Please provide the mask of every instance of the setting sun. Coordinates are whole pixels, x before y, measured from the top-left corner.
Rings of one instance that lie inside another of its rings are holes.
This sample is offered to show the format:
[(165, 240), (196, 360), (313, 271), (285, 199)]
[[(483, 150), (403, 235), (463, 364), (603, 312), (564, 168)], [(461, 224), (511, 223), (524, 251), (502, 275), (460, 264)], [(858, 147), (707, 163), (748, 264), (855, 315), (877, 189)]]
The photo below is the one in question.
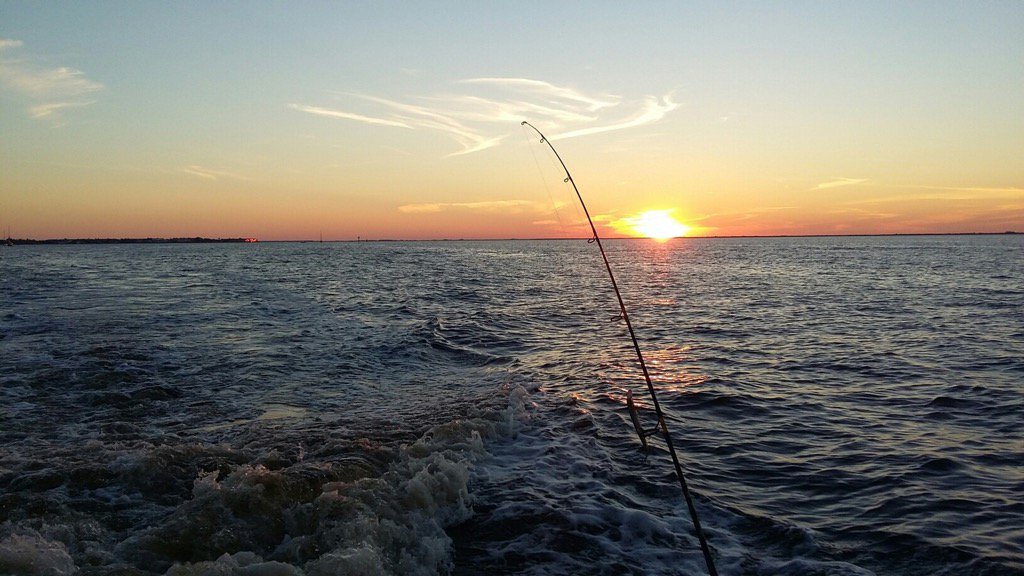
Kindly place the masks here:
[(665, 240), (676, 237), (684, 236), (692, 228), (679, 222), (671, 214), (673, 210), (648, 210), (626, 220), (629, 227), (635, 232), (646, 237), (658, 240)]

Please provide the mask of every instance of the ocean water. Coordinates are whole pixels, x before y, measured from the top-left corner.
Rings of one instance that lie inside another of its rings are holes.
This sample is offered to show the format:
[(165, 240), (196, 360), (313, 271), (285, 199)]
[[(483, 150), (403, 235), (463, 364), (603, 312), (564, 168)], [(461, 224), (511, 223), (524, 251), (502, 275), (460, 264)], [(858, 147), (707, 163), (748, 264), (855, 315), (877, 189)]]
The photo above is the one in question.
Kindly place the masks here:
[[(625, 390), (636, 393), (646, 425), (654, 425), (644, 386), (596, 247), (583, 241), (507, 241), (0, 247), (0, 573), (97, 575), (562, 574), (704, 574), (703, 560), (662, 443), (642, 451), (625, 408)], [(606, 245), (657, 387), (721, 575), (1024, 575), (1024, 243), (1020, 236), (613, 240)]]

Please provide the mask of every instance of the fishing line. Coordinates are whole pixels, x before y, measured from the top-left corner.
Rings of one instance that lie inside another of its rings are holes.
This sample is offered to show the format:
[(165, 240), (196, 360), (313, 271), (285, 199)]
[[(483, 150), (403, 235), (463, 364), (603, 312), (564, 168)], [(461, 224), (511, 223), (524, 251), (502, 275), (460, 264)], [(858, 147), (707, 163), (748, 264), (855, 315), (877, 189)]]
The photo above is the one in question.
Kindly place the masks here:
[(696, 508), (687, 485), (680, 461), (675, 450), (666, 422), (665, 415), (659, 403), (655, 389), (616, 280), (599, 235), (580, 192), (572, 176), (558, 152), (541, 131), (527, 121), (522, 121), (521, 125), (528, 126), (538, 133), (541, 143), (547, 144), (559, 162), (566, 175), (564, 182), (571, 185), (576, 195), (590, 225), (592, 236), (588, 241), (596, 243), (605, 265), (619, 305), (620, 317), (625, 323), (634, 347), (658, 420), (658, 426), (648, 431), (643, 430), (636, 415), (636, 411), (632, 401), (631, 392), (627, 397), (632, 419), (642, 442), (646, 447), (646, 438), (660, 433), (664, 439), (672, 460), (691, 518), (710, 576), (717, 576), (717, 571), (714, 564), (709, 545), (703, 531)]
[[(588, 220), (580, 210), (580, 205), (571, 199), (575, 194), (565, 178), (558, 177), (562, 182), (564, 192), (563, 196), (569, 201), (560, 201), (554, 198), (553, 194), (548, 184), (549, 177), (564, 169), (550, 156), (546, 156), (548, 163), (549, 171), (545, 172), (540, 165), (532, 144), (532, 138), (527, 127), (521, 124), (524, 137), (532, 154), (540, 176), (553, 207), (565, 238), (579, 238), (579, 229)], [(573, 211), (574, 215), (562, 215), (566, 206), (571, 206)], [(568, 226), (565, 221), (569, 221)]]
[(539, 175), (544, 186), (555, 213), (556, 218), (564, 235), (566, 234), (567, 230), (559, 209), (558, 204), (555, 200), (547, 182), (548, 178), (546, 178), (540, 165), (532, 143), (532, 139), (526, 127), (521, 124), (521, 128), (524, 138), (527, 143), (527, 147), (530, 151)]
[[(573, 207), (576, 218), (573, 222), (574, 229), (583, 225), (590, 218), (585, 218), (581, 212), (578, 204), (574, 202), (569, 202)], [(570, 189), (569, 183), (563, 178), (563, 186), (565, 189), (567, 195), (571, 198), (573, 193)], [(588, 242), (593, 242), (591, 238)]]

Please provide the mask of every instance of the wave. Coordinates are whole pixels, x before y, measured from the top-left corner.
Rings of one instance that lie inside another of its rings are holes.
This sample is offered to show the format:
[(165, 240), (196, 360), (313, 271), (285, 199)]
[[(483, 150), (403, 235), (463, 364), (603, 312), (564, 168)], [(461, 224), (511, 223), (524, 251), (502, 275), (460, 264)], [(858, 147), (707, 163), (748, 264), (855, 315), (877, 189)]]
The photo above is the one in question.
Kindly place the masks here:
[[(0, 571), (30, 574), (70, 574), (84, 566), (129, 569), (139, 574), (273, 574), (277, 575), (378, 574), (426, 575), (448, 572), (452, 565), (452, 544), (444, 529), (471, 516), (473, 500), (467, 488), (471, 466), (486, 454), (487, 443), (512, 436), (527, 416), (527, 391), (519, 386), (504, 386), (499, 393), (506, 398), (504, 409), (482, 409), (433, 427), (412, 442), (391, 448), (366, 439), (327, 451), (342, 452), (343, 457), (313, 459), (298, 453), (291, 458), (253, 462), (237, 449), (199, 444), (155, 447), (138, 453), (127, 452), (106, 467), (94, 466), (41, 480), (29, 473), (5, 484), (8, 491), (23, 496), (18, 508), (42, 504), (62, 508), (65, 512), (40, 519), (7, 519), (0, 527)], [(75, 506), (87, 502), (91, 509), (84, 518), (73, 512)], [(62, 486), (67, 499), (45, 491)], [(76, 501), (74, 493), (88, 497)], [(105, 526), (91, 517), (105, 519)]]

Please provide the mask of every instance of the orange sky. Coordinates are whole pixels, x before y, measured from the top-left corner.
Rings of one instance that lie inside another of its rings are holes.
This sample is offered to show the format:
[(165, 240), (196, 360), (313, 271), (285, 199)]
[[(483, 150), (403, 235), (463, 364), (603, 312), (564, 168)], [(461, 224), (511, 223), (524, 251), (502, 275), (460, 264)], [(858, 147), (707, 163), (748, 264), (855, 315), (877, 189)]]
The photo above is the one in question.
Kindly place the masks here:
[[(1024, 9), (1019, 3), (960, 6), (751, 6), (739, 13), (708, 3), (627, 12), (613, 4), (596, 3), (583, 22), (571, 17), (566, 6), (547, 7), (543, 16), (503, 6), (475, 6), (453, 21), (428, 8), (358, 7), (343, 15), (257, 4), (245, 19), (231, 5), (200, 9), (144, 5), (126, 15), (109, 6), (25, 4), (7, 6), (0, 34), (0, 226), (23, 238), (100, 237), (255, 236), (265, 240), (385, 238), (389, 239), (586, 237), (576, 199), (549, 150), (518, 122), (528, 120), (549, 135), (573, 173), (603, 236), (633, 234), (620, 223), (648, 210), (664, 210), (691, 228), (690, 235), (935, 233), (1024, 231), (1024, 123), (1019, 35)], [(570, 20), (587, 43), (566, 43), (560, 23)]]

